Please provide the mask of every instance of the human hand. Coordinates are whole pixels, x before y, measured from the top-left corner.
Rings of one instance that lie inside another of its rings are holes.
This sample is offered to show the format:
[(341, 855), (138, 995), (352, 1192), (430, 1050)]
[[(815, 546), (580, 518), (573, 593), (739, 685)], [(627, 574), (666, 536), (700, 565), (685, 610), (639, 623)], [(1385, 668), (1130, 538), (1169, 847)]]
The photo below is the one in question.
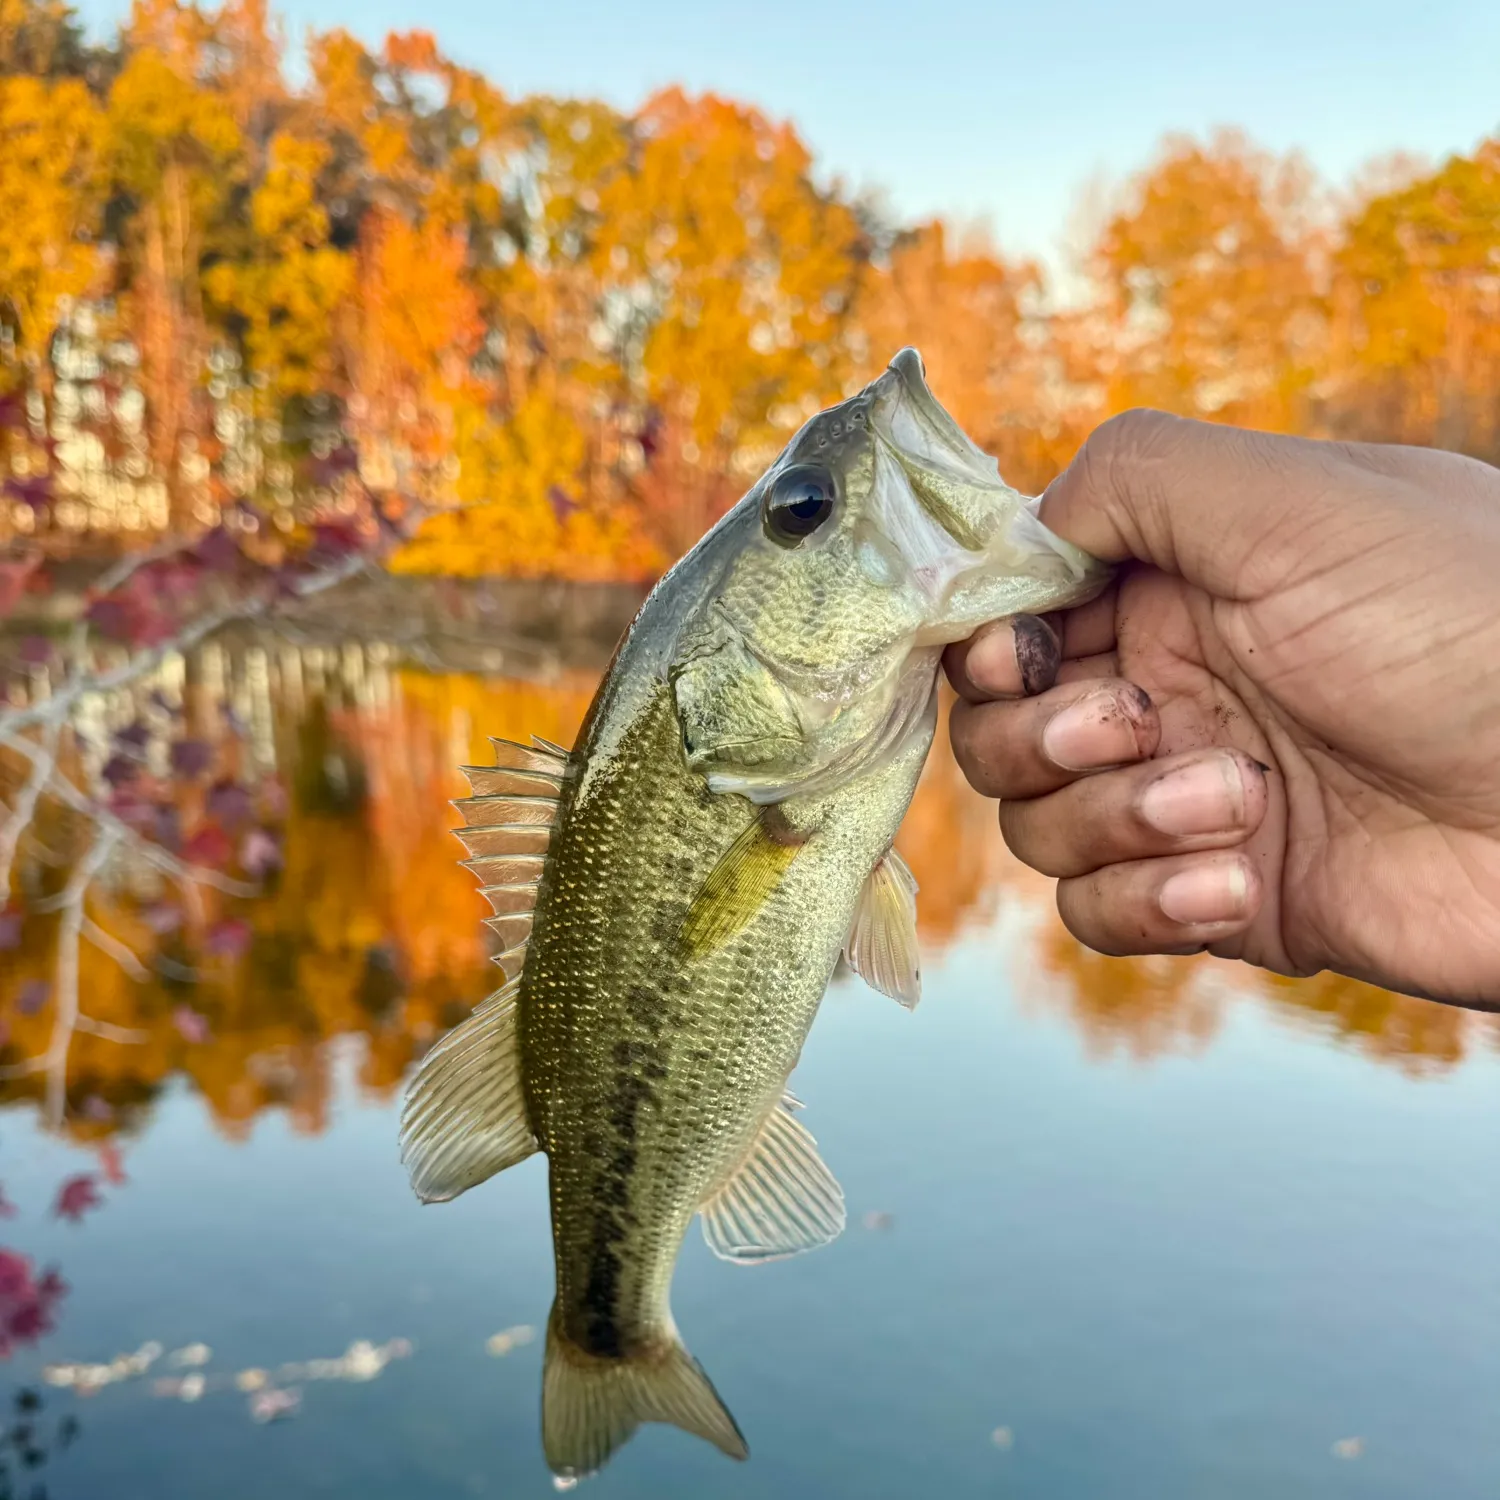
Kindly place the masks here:
[(1102, 425), (1045, 495), (1040, 514), (1056, 533), (1122, 568), (1104, 597), (1051, 621), (998, 622), (948, 652), (944, 665), (961, 698), (950, 723), (954, 753), (976, 789), (1001, 798), (1000, 825), (1013, 853), (1058, 882), (1058, 910), (1075, 937), (1108, 955), (1209, 951), (1291, 975), (1328, 968), (1403, 991), (1484, 1009), (1500, 1009), (1500, 470), (1450, 453), (1393, 446), (1337, 444), (1268, 435), (1134, 411)]

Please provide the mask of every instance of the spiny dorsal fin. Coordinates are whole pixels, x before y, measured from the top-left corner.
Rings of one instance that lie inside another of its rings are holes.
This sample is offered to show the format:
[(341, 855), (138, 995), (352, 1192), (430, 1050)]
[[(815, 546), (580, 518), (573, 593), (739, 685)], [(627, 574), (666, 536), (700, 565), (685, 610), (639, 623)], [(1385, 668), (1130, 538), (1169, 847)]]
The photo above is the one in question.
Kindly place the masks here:
[(830, 1242), (844, 1229), (846, 1215), (842, 1190), (818, 1153), (814, 1138), (792, 1113), (801, 1104), (788, 1092), (769, 1114), (744, 1162), (700, 1208), (705, 1239), (716, 1256), (738, 1263), (758, 1263), (799, 1254)]
[(844, 956), (849, 966), (873, 988), (893, 998), (908, 1009), (914, 1009), (920, 998), (920, 968), (916, 918), (917, 883), (901, 856), (891, 848), (866, 879), (859, 898), (844, 949)]
[(527, 1117), (521, 1079), (516, 1028), (516, 996), (520, 980), (512, 979), (428, 1052), (420, 1064), (407, 1093), (400, 1122), (401, 1155), (415, 1193), (425, 1202), (447, 1201), (535, 1152), (538, 1144)]
[(470, 855), (462, 864), (474, 872), (495, 915), (486, 922), (499, 935), (502, 951), (496, 958), (509, 980), (519, 976), (530, 931), (536, 896), (564, 782), (569, 773), (568, 751), (535, 736), (531, 746), (494, 738), (495, 766), (462, 768), (474, 795), (454, 802), (466, 825), (455, 831)]

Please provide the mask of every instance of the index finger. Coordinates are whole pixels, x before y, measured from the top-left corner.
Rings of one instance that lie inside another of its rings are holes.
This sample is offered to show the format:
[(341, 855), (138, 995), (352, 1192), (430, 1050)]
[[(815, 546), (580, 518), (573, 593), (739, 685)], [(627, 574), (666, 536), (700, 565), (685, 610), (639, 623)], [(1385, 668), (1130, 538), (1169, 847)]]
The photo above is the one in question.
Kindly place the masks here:
[(1038, 513), (1049, 529), (1105, 561), (1136, 559), (1183, 578), (1224, 599), (1251, 598), (1263, 590), (1257, 584), (1299, 560), (1286, 549), (1305, 550), (1308, 523), (1321, 508), (1331, 513), (1348, 508), (1333, 479), (1348, 467), (1340, 445), (1286, 437), (1175, 417), (1162, 412), (1138, 409), (1110, 419), (1092, 433), (1067, 469), (1046, 490)]

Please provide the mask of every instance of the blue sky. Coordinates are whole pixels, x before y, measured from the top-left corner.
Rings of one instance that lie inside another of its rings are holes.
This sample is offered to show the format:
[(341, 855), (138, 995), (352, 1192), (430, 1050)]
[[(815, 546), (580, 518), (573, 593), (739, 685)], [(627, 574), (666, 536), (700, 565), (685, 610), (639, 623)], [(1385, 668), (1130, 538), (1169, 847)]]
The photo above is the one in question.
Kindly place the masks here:
[[(795, 121), (823, 167), (859, 186), (882, 186), (900, 213), (987, 220), (1005, 250), (1059, 260), (1075, 206), (1089, 184), (1117, 182), (1148, 160), (1164, 132), (1239, 125), (1269, 148), (1301, 148), (1323, 174), (1341, 180), (1370, 158), (1402, 148), (1438, 160), (1500, 130), (1500, 4), (1493, 0), (1260, 0), (1254, 5), (1190, 5), (1174, 0), (1073, 0), (1069, 3), (985, 4), (980, 0), (757, 0), (730, 5), (692, 0), (280, 0), (293, 39), (309, 26), (343, 25), (373, 43), (390, 28), (424, 27), (459, 61), (479, 67), (513, 95), (537, 91), (602, 97), (627, 108), (668, 81), (728, 93)], [(81, 10), (96, 30), (123, 14), (121, 0), (82, 0)]]

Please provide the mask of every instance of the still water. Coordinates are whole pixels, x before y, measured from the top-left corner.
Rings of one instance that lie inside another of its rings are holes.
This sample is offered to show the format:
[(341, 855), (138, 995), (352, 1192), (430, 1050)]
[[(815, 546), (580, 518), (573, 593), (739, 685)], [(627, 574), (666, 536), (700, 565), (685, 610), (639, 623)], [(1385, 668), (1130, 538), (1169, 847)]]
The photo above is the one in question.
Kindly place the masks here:
[[(851, 1209), (843, 1239), (800, 1260), (747, 1269), (716, 1262), (692, 1232), (674, 1286), (676, 1320), (749, 1438), (751, 1462), (738, 1467), (680, 1432), (647, 1427), (587, 1489), (614, 1497), (1408, 1497), (1500, 1494), (1500, 1032), (1488, 1021), (1340, 981), (1276, 984), (1209, 962), (1116, 963), (1083, 953), (1054, 923), (1046, 887), (1008, 863), (987, 809), (936, 753), (901, 842), (923, 888), (924, 1001), (913, 1015), (847, 977), (835, 981), (793, 1082)], [(4, 1267), (61, 1273), (40, 1339), (15, 1338), (0, 1393), (41, 1395), (0, 1449), (0, 1493), (65, 1500), (550, 1495), (537, 1439), (541, 1329), (551, 1295), (543, 1160), (538, 1157), (453, 1204), (422, 1209), (409, 1194), (394, 1146), (400, 1084), (414, 1057), (486, 991), (481, 903), (448, 835), (458, 762), (483, 758), (486, 734), (570, 740), (592, 690), (586, 673), (535, 680), (402, 669), (377, 648), (250, 645), (177, 665), (178, 709), (251, 786), (275, 788), (277, 855), (259, 897), (213, 897), (205, 937), (138, 983), (98, 949), (84, 949), (84, 1007), (134, 1038), (76, 1037), (61, 1101), (33, 1074), (7, 1081), (0, 1131)], [(47, 931), (30, 931), (0, 980), (10, 1063), (46, 1047)], [(126, 867), (90, 910), (117, 937), (147, 938), (153, 893)], [(85, 1174), (102, 1202), (72, 1219), (50, 1211), (60, 1184)], [(91, 728), (97, 753), (139, 705), (109, 703)]]

